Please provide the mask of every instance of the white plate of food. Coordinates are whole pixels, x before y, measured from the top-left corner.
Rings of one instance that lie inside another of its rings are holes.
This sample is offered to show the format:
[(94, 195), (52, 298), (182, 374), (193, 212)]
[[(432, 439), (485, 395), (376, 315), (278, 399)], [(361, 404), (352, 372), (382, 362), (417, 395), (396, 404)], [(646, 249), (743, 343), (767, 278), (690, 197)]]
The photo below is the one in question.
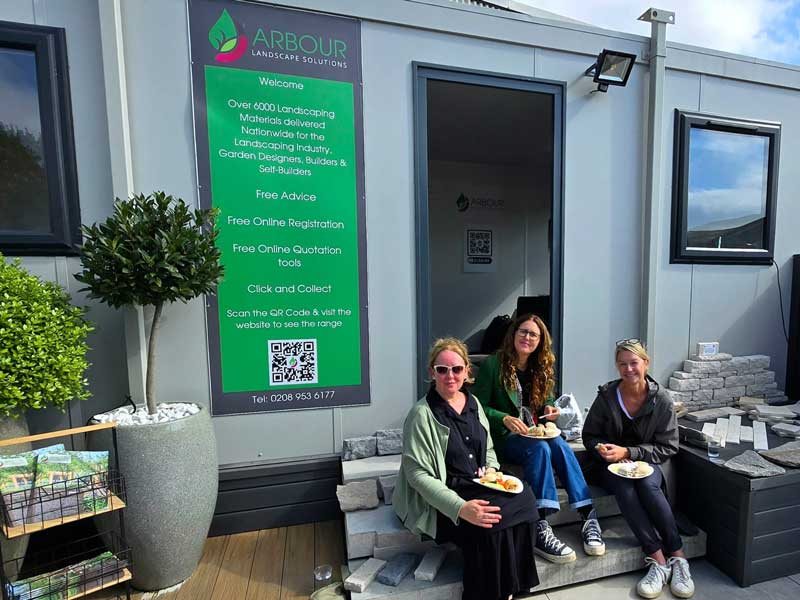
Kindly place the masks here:
[(608, 470), (612, 473), (623, 478), (634, 479), (642, 479), (651, 475), (654, 471), (653, 467), (646, 462), (640, 461), (636, 461), (634, 462), (621, 462), (608, 465)]
[(482, 477), (473, 479), (475, 483), (497, 491), (501, 491), (509, 493), (518, 494), (523, 491), (523, 484), (521, 480), (514, 476), (502, 473), (491, 468), (490, 467)]
[(561, 435), (561, 430), (557, 428), (553, 422), (548, 422), (545, 424), (541, 424), (529, 427), (527, 434), (520, 434), (524, 437), (533, 439), (544, 440), (552, 439)]

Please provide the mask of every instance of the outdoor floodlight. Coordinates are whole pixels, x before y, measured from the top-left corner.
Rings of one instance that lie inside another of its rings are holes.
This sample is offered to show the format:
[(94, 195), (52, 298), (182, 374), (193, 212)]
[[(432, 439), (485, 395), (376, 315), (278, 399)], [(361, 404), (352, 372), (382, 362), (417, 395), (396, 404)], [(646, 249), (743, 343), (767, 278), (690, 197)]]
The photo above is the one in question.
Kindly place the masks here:
[(597, 61), (585, 71), (585, 76), (593, 76), (593, 81), (599, 85), (596, 91), (607, 92), (608, 85), (625, 86), (631, 73), (637, 55), (633, 54), (604, 49), (598, 56)]

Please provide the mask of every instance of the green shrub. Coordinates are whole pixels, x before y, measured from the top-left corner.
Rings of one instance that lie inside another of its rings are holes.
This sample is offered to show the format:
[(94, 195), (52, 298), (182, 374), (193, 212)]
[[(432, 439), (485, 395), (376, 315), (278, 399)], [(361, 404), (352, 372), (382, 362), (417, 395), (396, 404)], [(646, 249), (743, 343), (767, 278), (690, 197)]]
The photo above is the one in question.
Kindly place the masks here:
[(63, 410), (72, 399), (85, 399), (89, 397), (84, 373), (88, 367), (86, 337), (93, 327), (84, 317), (84, 309), (71, 305), (69, 295), (55, 283), (42, 281), (21, 268), (18, 260), (8, 264), (0, 254), (0, 416), (18, 417), (28, 408), (38, 409), (53, 405)]

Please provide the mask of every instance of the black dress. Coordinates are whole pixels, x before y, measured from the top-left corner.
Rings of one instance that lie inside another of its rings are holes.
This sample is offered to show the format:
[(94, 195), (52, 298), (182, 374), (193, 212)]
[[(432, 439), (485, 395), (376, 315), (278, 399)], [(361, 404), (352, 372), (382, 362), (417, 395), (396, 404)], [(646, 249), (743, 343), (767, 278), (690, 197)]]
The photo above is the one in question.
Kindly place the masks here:
[(458, 526), (440, 512), (437, 517), (437, 543), (452, 542), (461, 548), (464, 557), (463, 600), (506, 600), (509, 595), (528, 591), (539, 583), (534, 557), (534, 552), (538, 514), (533, 493), (526, 482), (521, 493), (515, 494), (496, 491), (473, 482), (479, 468), (486, 465), (487, 433), (479, 421), (477, 400), (464, 388), (467, 401), (462, 414), (457, 413), (432, 387), (426, 398), (436, 420), (450, 430), (445, 459), (448, 486), (466, 500), (483, 499), (500, 508), (502, 520), (489, 529), (477, 527), (460, 518)]

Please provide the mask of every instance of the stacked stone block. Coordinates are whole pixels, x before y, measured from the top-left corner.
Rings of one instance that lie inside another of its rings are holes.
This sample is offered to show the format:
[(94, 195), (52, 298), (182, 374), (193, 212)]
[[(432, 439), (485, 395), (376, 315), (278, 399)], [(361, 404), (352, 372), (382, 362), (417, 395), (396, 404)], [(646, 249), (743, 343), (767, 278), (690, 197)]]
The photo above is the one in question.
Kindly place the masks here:
[(669, 379), (667, 392), (674, 402), (682, 402), (689, 411), (728, 406), (734, 406), (740, 398), (746, 396), (765, 399), (767, 404), (778, 404), (787, 400), (783, 391), (778, 389), (774, 371), (769, 371), (770, 357), (765, 355), (733, 356), (722, 352), (709, 357), (695, 356), (683, 362), (683, 370), (675, 371)]

